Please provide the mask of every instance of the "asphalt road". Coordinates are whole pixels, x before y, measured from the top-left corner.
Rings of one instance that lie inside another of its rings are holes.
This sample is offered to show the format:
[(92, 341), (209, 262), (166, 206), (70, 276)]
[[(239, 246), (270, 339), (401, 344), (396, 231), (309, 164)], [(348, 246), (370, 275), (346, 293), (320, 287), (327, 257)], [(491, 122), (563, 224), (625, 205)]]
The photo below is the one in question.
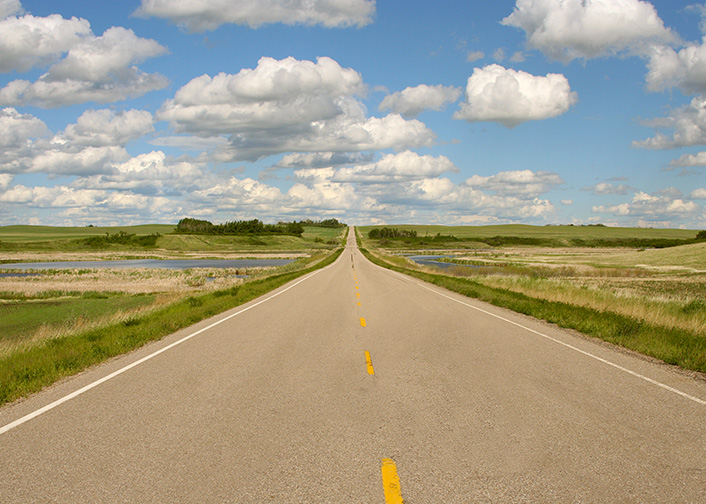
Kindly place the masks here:
[(25, 401), (0, 409), (0, 503), (51, 502), (64, 503), (111, 502), (320, 503), (442, 503), (521, 502), (706, 502), (706, 382), (564, 330), (442, 290), (370, 264), (351, 242), (334, 265), (283, 287), (266, 296), (51, 387)]

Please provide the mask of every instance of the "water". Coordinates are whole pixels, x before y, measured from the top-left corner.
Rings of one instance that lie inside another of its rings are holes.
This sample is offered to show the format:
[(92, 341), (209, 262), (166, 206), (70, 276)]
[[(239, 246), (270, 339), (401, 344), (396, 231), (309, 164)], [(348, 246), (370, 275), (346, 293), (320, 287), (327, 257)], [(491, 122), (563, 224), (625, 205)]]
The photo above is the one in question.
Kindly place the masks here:
[(225, 260), (215, 259), (194, 259), (172, 260), (143, 259), (135, 260), (78, 261), (48, 262), (0, 264), (0, 268), (5, 269), (32, 270), (75, 269), (120, 268), (145, 268), (156, 269), (160, 268), (173, 270), (197, 268), (243, 268), (280, 266), (291, 263), (294, 259), (229, 259)]
[(478, 266), (470, 265), (465, 265), (453, 263), (436, 261), (436, 259), (454, 257), (447, 255), (415, 255), (413, 256), (407, 256), (407, 258), (421, 265), (427, 266), (431, 266), (440, 268), (445, 269), (449, 268), (453, 266), (462, 266), (474, 268)]

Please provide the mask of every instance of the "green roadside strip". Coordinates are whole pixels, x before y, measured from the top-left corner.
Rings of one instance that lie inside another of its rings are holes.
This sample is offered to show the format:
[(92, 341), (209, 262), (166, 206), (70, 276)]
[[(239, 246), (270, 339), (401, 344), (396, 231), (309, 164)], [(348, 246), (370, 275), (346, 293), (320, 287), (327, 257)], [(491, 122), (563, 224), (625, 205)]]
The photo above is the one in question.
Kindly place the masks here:
[(374, 264), (405, 274), (475, 299), (556, 324), (560, 327), (573, 329), (585, 334), (661, 360), (688, 370), (706, 372), (706, 335), (698, 334), (682, 329), (666, 327), (648, 323), (620, 314), (563, 303), (543, 300), (507, 290), (489, 287), (469, 279), (426, 273), (393, 265), (375, 256), (365, 249), (361, 248), (362, 253)]
[(231, 288), (189, 297), (161, 309), (108, 326), (79, 333), (70, 336), (48, 340), (39, 345), (0, 359), (0, 405), (31, 394), (61, 379), (84, 370), (91, 366), (135, 349), (149, 342), (158, 340), (176, 331), (255, 299), (297, 278), (332, 264), (344, 250), (340, 248), (313, 266), (297, 271), (284, 273), (246, 282)]

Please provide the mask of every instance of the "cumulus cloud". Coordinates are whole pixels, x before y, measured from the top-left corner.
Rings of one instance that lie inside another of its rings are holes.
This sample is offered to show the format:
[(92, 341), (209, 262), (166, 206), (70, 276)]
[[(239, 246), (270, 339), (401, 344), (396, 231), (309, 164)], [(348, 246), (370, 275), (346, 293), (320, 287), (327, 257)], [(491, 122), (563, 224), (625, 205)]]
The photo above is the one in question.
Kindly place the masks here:
[(123, 162), (130, 158), (124, 147), (130, 140), (138, 138), (153, 130), (151, 113), (145, 111), (131, 110), (123, 112), (117, 112), (106, 110), (88, 110), (79, 117), (76, 123), (68, 125), (63, 131), (47, 139), (50, 131), (41, 120), (29, 114), (19, 114), (14, 108), (7, 108), (0, 111), (0, 144), (3, 148), (0, 154), (0, 172), (11, 173), (37, 173), (73, 175), (86, 175), (109, 172), (113, 164)]
[[(5, 17), (0, 23), (0, 72), (19, 71), (24, 72), (35, 66), (47, 64), (57, 60), (65, 53), (85, 39), (92, 35), (90, 24), (87, 20), (74, 17), (70, 19), (65, 19), (61, 16), (56, 14), (45, 17), (35, 17), (29, 14), (21, 17)], [(4, 2), (0, 7), (0, 12), (4, 8), (12, 11), (12, 2)]]
[(136, 193), (169, 195), (173, 197), (181, 194), (185, 191), (191, 191), (202, 188), (210, 178), (202, 165), (189, 161), (169, 160), (162, 151), (155, 151), (135, 156), (122, 163), (112, 163), (109, 173), (80, 178), (72, 183), (72, 187), (86, 189), (123, 190), (129, 190)]
[(420, 85), (415, 87), (408, 87), (400, 92), (396, 92), (384, 98), (379, 107), (380, 110), (389, 110), (402, 115), (407, 118), (416, 116), (426, 109), (438, 111), (442, 110), (447, 104), (455, 102), (459, 97), (462, 91), (457, 88), (451, 86), (435, 85), (437, 86)]
[(76, 123), (68, 125), (60, 136), (67, 141), (76, 145), (95, 146), (125, 145), (129, 140), (135, 139), (154, 131), (152, 114), (148, 111), (132, 110), (117, 112), (106, 109), (100, 110), (89, 110), (85, 112), (78, 118)]
[(547, 192), (557, 186), (563, 185), (565, 182), (558, 174), (551, 172), (524, 170), (510, 171), (501, 172), (495, 175), (486, 177), (474, 175), (465, 181), (464, 185), (477, 189), (483, 189), (504, 196), (513, 196), (533, 199)]
[(591, 192), (596, 195), (612, 195), (610, 194), (624, 195), (628, 193), (632, 188), (629, 186), (621, 184), (617, 186), (606, 182), (602, 182), (594, 185), (594, 186), (582, 188), (582, 190)]
[(415, 120), (407, 121), (395, 113), (382, 118), (366, 117), (365, 107), (356, 97), (366, 90), (360, 75), (352, 69), (344, 69), (334, 60), (324, 57), (318, 58), (316, 62), (297, 60), (291, 57), (281, 60), (266, 57), (260, 59), (255, 69), (243, 69), (236, 75), (222, 74), (212, 77), (205, 75), (192, 80), (177, 92), (174, 99), (168, 100), (157, 113), (158, 119), (169, 121), (176, 132), (193, 134), (203, 137), (229, 135), (229, 144), (218, 148), (214, 154), (217, 161), (253, 160), (272, 154), (291, 152), (351, 152), (391, 148), (400, 149), (431, 144), (434, 134), (422, 123)]
[(0, 0), (0, 19), (3, 19), (12, 15), (19, 14), (21, 13), (23, 9), (19, 0)]
[(631, 201), (612, 206), (594, 206), (592, 210), (596, 213), (605, 213), (627, 218), (642, 225), (648, 225), (652, 223), (662, 224), (671, 222), (675, 219), (696, 218), (703, 213), (703, 208), (694, 202), (686, 200), (682, 197), (680, 192), (663, 191), (654, 194), (650, 194), (640, 191), (635, 193)]
[(513, 127), (530, 120), (540, 120), (558, 116), (566, 112), (577, 100), (577, 94), (571, 91), (567, 78), (560, 74), (548, 74), (544, 77), (505, 68), (495, 63), (482, 68), (476, 68), (466, 84), (466, 101), (454, 115), (455, 119), (464, 119), (471, 122), (484, 121), (498, 122), (508, 127)]
[(154, 40), (137, 37), (132, 30), (113, 26), (98, 38), (90, 34), (72, 43), (65, 58), (51, 66), (48, 71), (34, 83), (20, 79), (12, 81), (0, 90), (0, 104), (17, 106), (22, 105), (32, 105), (49, 108), (93, 101), (101, 103), (113, 102), (137, 96), (165, 87), (167, 83), (166, 78), (158, 74), (149, 74), (142, 71), (134, 65), (155, 56), (165, 53), (166, 49)]
[(697, 167), (706, 166), (706, 151), (704, 151), (694, 154), (683, 154), (680, 158), (671, 161), (670, 166), (675, 167)]
[(336, 182), (357, 182), (361, 183), (380, 182), (384, 183), (395, 181), (421, 179), (438, 176), (447, 172), (459, 172), (452, 162), (444, 156), (435, 157), (427, 155), (421, 156), (409, 150), (395, 154), (388, 154), (377, 162), (348, 168), (340, 168), (331, 179)]
[(245, 25), (255, 28), (265, 24), (280, 23), (291, 25), (322, 25), (329, 28), (355, 26), (361, 27), (371, 23), (375, 12), (375, 0), (349, 0), (344, 2), (333, 0), (260, 0), (256, 2), (244, 0), (185, 0), (178, 2), (167, 0), (142, 0), (141, 6), (136, 11), (135, 15), (146, 17), (150, 16), (168, 19), (193, 32), (201, 32), (207, 30), (214, 30), (225, 23)]
[(634, 147), (650, 149), (669, 149), (697, 145), (706, 145), (706, 98), (700, 96), (693, 98), (689, 105), (673, 110), (670, 115), (664, 118), (654, 119), (644, 124), (659, 129), (670, 129), (675, 130), (671, 138), (660, 131), (654, 137), (641, 141), (632, 142)]
[(609, 55), (630, 54), (644, 54), (653, 45), (659, 43), (670, 43), (676, 39), (675, 35), (665, 27), (652, 4), (641, 0), (517, 0), (513, 13), (503, 19), (502, 24), (522, 29), (526, 34), (528, 47), (539, 50), (552, 59), (567, 63), (577, 58), (588, 59)]
[(0, 147), (6, 149), (19, 148), (25, 145), (33, 138), (41, 137), (49, 134), (49, 130), (44, 122), (38, 118), (30, 114), (22, 114), (13, 108), (5, 108), (0, 110)]
[(675, 87), (679, 88), (687, 94), (698, 93), (706, 93), (706, 37), (700, 45), (690, 43), (678, 51), (666, 45), (660, 45), (652, 48), (650, 58), (648, 63), (647, 88), (652, 91), (661, 91)]
[(372, 153), (347, 153), (325, 152), (314, 152), (312, 153), (301, 153), (285, 154), (282, 158), (276, 165), (281, 168), (323, 168), (362, 163), (372, 161), (373, 157)]
[(692, 191), (689, 196), (690, 199), (701, 199), (706, 200), (706, 188), (699, 188)]

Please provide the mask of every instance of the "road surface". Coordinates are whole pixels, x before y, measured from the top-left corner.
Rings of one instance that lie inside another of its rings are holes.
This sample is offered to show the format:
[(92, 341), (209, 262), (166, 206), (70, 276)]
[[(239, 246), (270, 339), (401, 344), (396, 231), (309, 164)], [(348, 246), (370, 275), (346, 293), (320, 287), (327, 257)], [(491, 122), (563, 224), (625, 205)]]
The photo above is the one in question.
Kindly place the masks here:
[(706, 502), (706, 382), (553, 326), (469, 299), (370, 264), (357, 249), (352, 235), (338, 262), (251, 302), (56, 385), (24, 401), (0, 409), (0, 503), (44, 502), (376, 503), (580, 502)]

